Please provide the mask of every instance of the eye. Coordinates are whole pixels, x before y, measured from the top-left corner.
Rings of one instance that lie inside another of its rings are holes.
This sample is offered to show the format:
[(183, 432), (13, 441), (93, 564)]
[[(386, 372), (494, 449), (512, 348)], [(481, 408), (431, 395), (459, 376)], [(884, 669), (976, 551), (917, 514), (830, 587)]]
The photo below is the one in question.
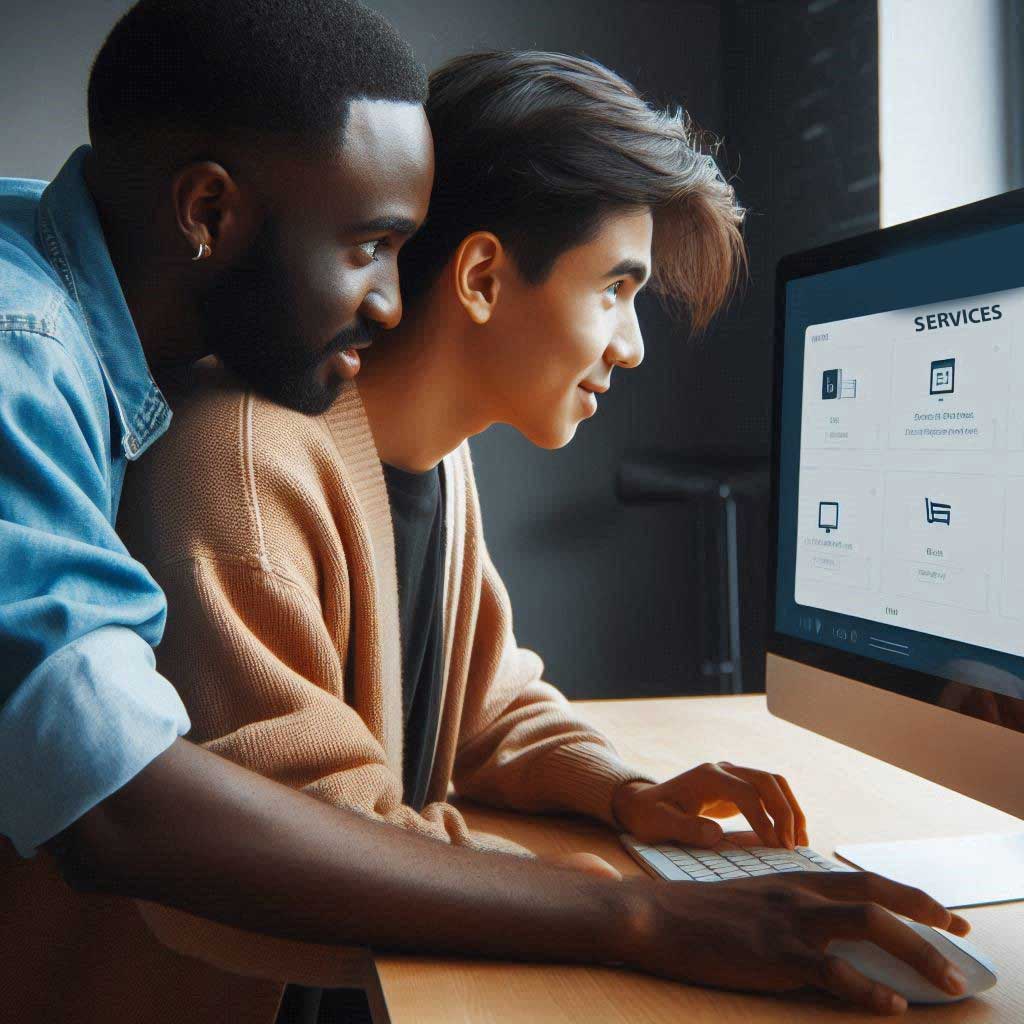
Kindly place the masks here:
[(386, 245), (386, 239), (377, 239), (360, 243), (356, 246), (372, 261), (376, 261), (378, 250)]
[(605, 293), (614, 298), (617, 296), (622, 286), (625, 282), (623, 280), (619, 280), (610, 285), (605, 289)]

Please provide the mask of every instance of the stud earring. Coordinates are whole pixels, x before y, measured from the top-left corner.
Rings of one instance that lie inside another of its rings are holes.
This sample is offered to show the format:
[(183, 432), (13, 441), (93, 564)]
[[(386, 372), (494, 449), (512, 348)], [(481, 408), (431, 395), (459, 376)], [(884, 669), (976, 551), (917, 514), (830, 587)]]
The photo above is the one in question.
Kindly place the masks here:
[(212, 253), (211, 247), (206, 242), (200, 242), (196, 254), (192, 257), (192, 261), (198, 261), (209, 257)]

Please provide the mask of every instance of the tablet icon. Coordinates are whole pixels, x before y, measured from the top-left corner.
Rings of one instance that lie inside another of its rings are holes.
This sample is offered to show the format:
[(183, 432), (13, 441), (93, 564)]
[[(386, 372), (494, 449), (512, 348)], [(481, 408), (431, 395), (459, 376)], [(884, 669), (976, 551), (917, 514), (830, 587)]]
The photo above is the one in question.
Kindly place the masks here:
[(820, 501), (818, 512), (818, 527), (825, 530), (826, 533), (830, 533), (834, 529), (838, 529), (839, 523), (839, 503), (834, 501)]
[(951, 506), (945, 503), (935, 502), (926, 497), (925, 499), (926, 511), (926, 520), (928, 524), (933, 524), (950, 525), (951, 517)]
[(948, 359), (936, 360), (931, 362), (929, 395), (935, 395), (954, 394), (955, 386), (955, 358), (946, 358)]

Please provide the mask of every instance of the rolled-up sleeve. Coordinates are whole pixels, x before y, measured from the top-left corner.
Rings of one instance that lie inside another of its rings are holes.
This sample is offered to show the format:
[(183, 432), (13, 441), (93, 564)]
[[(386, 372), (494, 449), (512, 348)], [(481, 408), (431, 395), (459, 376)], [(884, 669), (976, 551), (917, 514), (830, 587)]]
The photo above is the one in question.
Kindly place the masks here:
[(70, 642), (51, 655), (17, 687), (0, 712), (0, 832), (8, 836), (21, 856), (31, 856), (35, 849), (122, 786), (189, 728), (188, 718), (174, 687), (156, 672), (153, 650), (135, 631), (119, 626), (104, 626)]
[(57, 340), (41, 332), (0, 330), (0, 591), (0, 830), (25, 857), (127, 782), (189, 728), (188, 717), (174, 687), (156, 672), (153, 648), (162, 635), (166, 610), (163, 594), (146, 569), (130, 556), (114, 530), (115, 496), (105, 395), (88, 386)]

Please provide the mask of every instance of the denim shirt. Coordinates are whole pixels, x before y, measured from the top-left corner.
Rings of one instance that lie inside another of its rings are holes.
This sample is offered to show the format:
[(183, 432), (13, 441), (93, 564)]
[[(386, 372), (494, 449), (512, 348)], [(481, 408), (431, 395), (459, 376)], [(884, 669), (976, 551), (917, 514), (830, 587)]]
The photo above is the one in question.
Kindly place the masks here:
[(156, 671), (153, 649), (162, 636), (166, 612), (165, 596), (145, 568), (130, 556), (114, 529), (124, 472), (167, 429), (172, 413), (152, 378), (107, 249), (98, 216), (82, 174), (88, 146), (74, 152), (52, 183), (0, 178), (0, 830), (25, 857), (125, 783), (189, 729), (188, 717), (174, 687)]

